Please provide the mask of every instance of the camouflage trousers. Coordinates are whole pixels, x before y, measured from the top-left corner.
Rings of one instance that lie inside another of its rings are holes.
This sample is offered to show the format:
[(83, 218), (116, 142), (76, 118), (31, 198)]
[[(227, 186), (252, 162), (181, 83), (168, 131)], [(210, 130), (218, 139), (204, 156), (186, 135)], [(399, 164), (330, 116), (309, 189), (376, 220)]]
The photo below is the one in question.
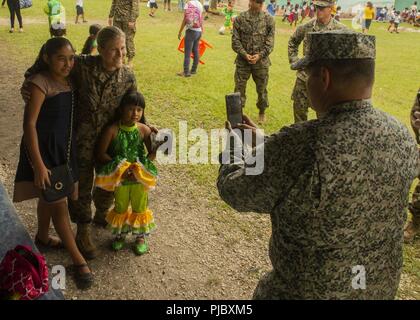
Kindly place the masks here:
[(331, 281), (323, 282), (327, 279), (320, 280), (319, 283), (312, 283), (308, 282), (308, 287), (299, 293), (294, 290), (294, 285), (293, 280), (285, 281), (279, 273), (273, 270), (265, 274), (259, 281), (254, 291), (252, 299), (257, 300), (331, 300), (393, 300), (397, 292), (400, 279), (400, 268), (394, 269), (388, 269), (386, 265), (381, 268), (378, 268), (381, 272), (373, 273), (371, 281), (367, 286), (365, 290), (356, 290), (351, 287), (351, 280), (354, 275), (349, 274), (349, 281), (340, 281), (340, 273), (336, 275), (337, 278)]
[(296, 80), (291, 99), (293, 100), (293, 104), (294, 118), (295, 123), (307, 121), (308, 115), (308, 109), (310, 106), (310, 102), (308, 97), (306, 85), (305, 81), (298, 78)]
[(419, 181), (416, 186), (412, 196), (412, 200), (410, 204), (409, 205), (409, 210), (413, 216), (413, 219), (416, 219), (416, 223), (417, 221), (420, 225), (420, 181)]
[(130, 60), (135, 56), (135, 48), (134, 39), (136, 31), (136, 28), (133, 29), (128, 27), (128, 21), (115, 21), (114, 20), (113, 25), (119, 28), (125, 33), (126, 37), (127, 58)]
[(251, 65), (245, 66), (238, 66), (237, 64), (234, 77), (235, 85), (235, 92), (240, 92), (241, 98), (242, 107), (245, 107), (246, 101), (246, 90), (247, 82), (251, 75), (255, 83), (258, 96), (258, 99), (256, 105), (260, 112), (260, 113), (264, 113), (265, 109), (269, 107), (267, 87), (269, 76), (269, 67), (260, 68), (262, 67), (255, 68)]
[(99, 188), (94, 187), (94, 166), (93, 151), (95, 139), (91, 139), (93, 146), (79, 145), (77, 147), (78, 155), (79, 177), (79, 196), (77, 201), (69, 200), (68, 204), (71, 220), (75, 223), (90, 223), (92, 220), (92, 198), (96, 209), (96, 214), (104, 216), (113, 204), (114, 200), (113, 192), (109, 192)]

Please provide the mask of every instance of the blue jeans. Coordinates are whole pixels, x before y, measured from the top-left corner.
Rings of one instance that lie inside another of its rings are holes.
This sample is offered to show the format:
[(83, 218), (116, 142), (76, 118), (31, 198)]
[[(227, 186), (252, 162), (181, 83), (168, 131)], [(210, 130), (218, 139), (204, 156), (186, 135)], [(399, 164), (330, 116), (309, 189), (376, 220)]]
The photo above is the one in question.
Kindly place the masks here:
[(184, 9), (184, 4), (185, 6), (184, 1), (185, 0), (178, 0), (178, 7), (179, 11), (183, 11)]
[(189, 74), (190, 72), (189, 68), (190, 64), (190, 57), (192, 52), (194, 54), (194, 58), (193, 63), (191, 70), (192, 72), (196, 72), (198, 65), (200, 56), (199, 55), (199, 50), (198, 50), (200, 38), (202, 33), (198, 31), (194, 31), (189, 29), (187, 29), (185, 35), (185, 42), (184, 47), (185, 45), (184, 62), (184, 74)]

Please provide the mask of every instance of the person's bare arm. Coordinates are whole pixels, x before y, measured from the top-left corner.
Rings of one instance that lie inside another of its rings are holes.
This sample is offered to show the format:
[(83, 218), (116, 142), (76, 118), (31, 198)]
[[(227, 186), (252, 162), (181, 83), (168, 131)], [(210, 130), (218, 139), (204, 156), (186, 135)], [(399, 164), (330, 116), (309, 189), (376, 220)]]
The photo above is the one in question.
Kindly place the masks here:
[(24, 143), (34, 170), (34, 182), (35, 186), (44, 190), (46, 185), (50, 185), (49, 175), (49, 171), (46, 167), (42, 159), (39, 148), (36, 126), (37, 120), (43, 103), (45, 99), (45, 95), (39, 87), (31, 83), (28, 87), (31, 97), (25, 107), (23, 128), (24, 132)]
[(154, 160), (156, 157), (156, 151), (152, 150), (151, 135), (152, 131), (149, 126), (139, 123), (138, 126), (144, 142), (146, 146), (148, 153), (148, 157), (150, 160)]
[(186, 24), (186, 20), (185, 17), (184, 17), (179, 30), (178, 37), (179, 41), (181, 39), (183, 30)]
[(99, 140), (97, 147), (97, 151), (96, 160), (101, 164), (105, 164), (111, 161), (112, 161), (112, 157), (107, 153), (109, 147), (112, 141), (115, 137), (116, 135), (117, 127), (114, 125), (111, 126), (105, 129)]

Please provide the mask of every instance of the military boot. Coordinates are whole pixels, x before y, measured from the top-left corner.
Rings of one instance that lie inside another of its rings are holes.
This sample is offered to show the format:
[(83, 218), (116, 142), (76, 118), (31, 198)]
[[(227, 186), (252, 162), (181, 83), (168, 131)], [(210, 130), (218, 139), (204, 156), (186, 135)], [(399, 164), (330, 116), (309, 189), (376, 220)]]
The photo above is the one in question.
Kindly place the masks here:
[(415, 237), (419, 235), (420, 233), (420, 216), (418, 215), (414, 215), (413, 214), (412, 219), (407, 225), (404, 230), (404, 242), (406, 243), (410, 243), (414, 241)]
[(76, 243), (82, 255), (87, 259), (93, 259), (97, 256), (98, 252), (96, 247), (93, 243), (92, 239), (91, 238), (91, 224), (89, 223), (84, 223), (82, 224), (77, 224), (77, 226)]

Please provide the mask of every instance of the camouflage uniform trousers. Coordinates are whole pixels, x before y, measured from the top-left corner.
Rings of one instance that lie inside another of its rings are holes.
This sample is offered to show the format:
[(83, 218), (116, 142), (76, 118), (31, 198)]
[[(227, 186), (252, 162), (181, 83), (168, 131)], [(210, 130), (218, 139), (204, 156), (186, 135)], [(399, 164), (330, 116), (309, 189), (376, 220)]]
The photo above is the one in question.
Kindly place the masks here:
[(295, 123), (307, 121), (308, 117), (308, 109), (310, 106), (310, 100), (309, 100), (305, 81), (298, 78), (296, 80), (291, 99), (293, 100), (293, 104), (294, 118)]
[(128, 21), (118, 21), (118, 20), (113, 22), (113, 25), (119, 28), (125, 33), (126, 37), (127, 58), (130, 60), (134, 58), (135, 54), (135, 48), (134, 39), (136, 31), (136, 28), (130, 28), (128, 25)]
[(247, 82), (251, 75), (256, 85), (257, 95), (258, 93), (258, 99), (256, 105), (260, 112), (260, 113), (264, 113), (265, 109), (269, 107), (267, 87), (269, 76), (269, 68), (260, 66), (256, 68), (251, 65), (246, 66), (242, 66), (237, 65), (236, 68), (234, 77), (235, 85), (235, 92), (240, 92), (241, 96), (242, 107), (245, 107), (246, 101), (246, 90)]
[[(109, 192), (99, 188), (94, 187), (94, 142), (97, 140), (90, 136), (89, 139), (80, 139), (82, 143), (78, 143), (77, 148), (78, 154), (78, 158), (77, 160), (79, 168), (79, 196), (77, 201), (69, 200), (68, 204), (71, 220), (75, 223), (92, 223), (92, 210), (91, 205), (93, 199), (96, 210), (96, 214), (104, 217), (114, 202), (114, 196), (113, 192)], [(85, 143), (87, 142), (92, 142), (89, 144)]]

